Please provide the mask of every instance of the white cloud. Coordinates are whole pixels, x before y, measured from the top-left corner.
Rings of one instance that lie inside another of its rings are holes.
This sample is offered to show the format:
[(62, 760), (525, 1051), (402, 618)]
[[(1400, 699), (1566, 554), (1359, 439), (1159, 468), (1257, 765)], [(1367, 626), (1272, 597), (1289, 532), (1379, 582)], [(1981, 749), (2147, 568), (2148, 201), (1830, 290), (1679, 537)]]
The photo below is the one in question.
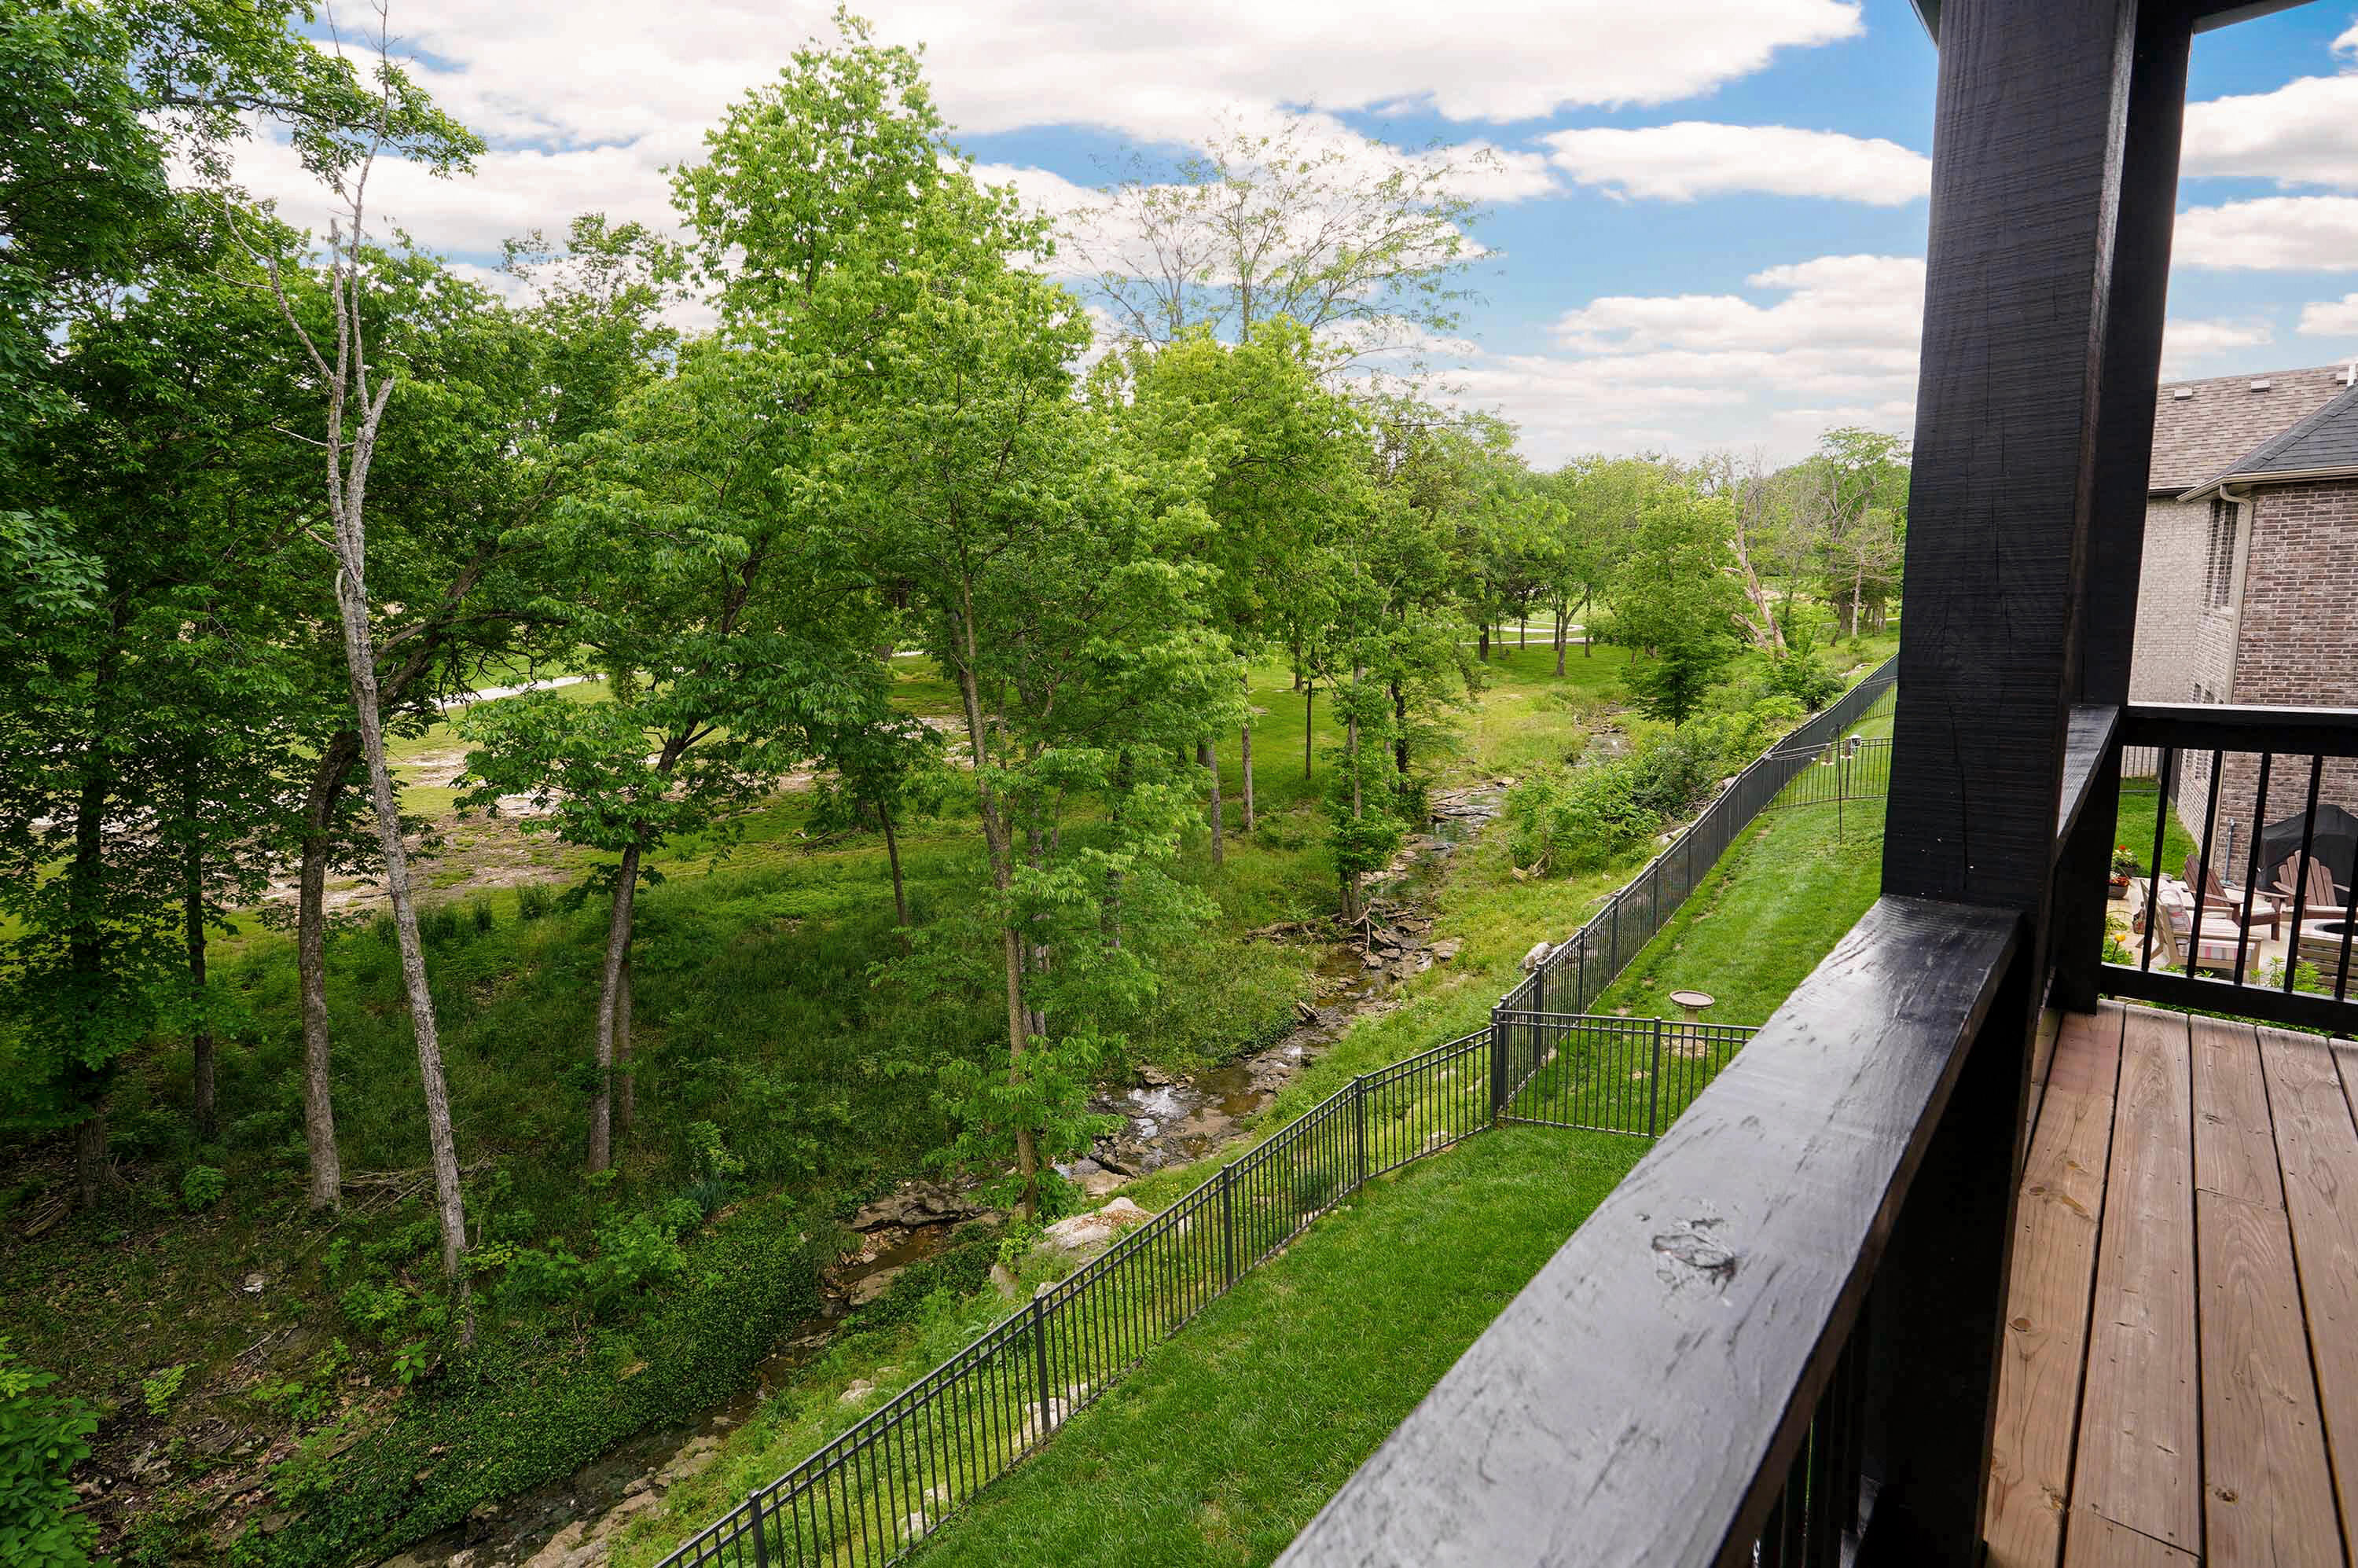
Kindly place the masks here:
[(2264, 320), (2172, 318), (2166, 320), (2161, 373), (2166, 379), (2184, 376), (2194, 362), (2227, 351), (2266, 345), (2273, 341), (2272, 328)]
[[(1312, 110), (1333, 135), (1338, 112), (1401, 110), (1465, 122), (1524, 120), (1570, 106), (1652, 104), (1705, 92), (1760, 69), (1780, 49), (1822, 46), (1861, 32), (1860, 0), (1658, 0), (1637, 11), (1616, 0), (1478, 0), (1440, 8), (1424, 0), (1292, 0), (1277, 5), (1206, 6), (1184, 0), (870, 0), (881, 40), (926, 46), (925, 69), (946, 117), (967, 135), (1048, 126), (1104, 129), (1147, 143), (1199, 139), (1227, 113), (1265, 116), (1282, 107)], [(384, 209), (435, 248), (478, 252), (530, 225), (555, 231), (583, 209), (658, 223), (669, 218), (662, 167), (697, 157), (703, 131), (744, 91), (768, 80), (811, 35), (831, 35), (831, 0), (708, 0), (657, 6), (637, 0), (522, 0), (490, 7), (467, 0), (394, 0), (390, 24), (439, 103), (494, 143), (474, 177), (436, 186), (402, 169), (384, 176)], [(1558, 188), (1541, 153), (1498, 149), (1466, 193), (1487, 201), (1520, 200)], [(245, 174), (258, 193), (286, 197), (289, 216), (305, 220), (319, 205), (285, 159), (253, 158)]]
[(2179, 265), (2221, 270), (2358, 270), (2358, 197), (2268, 197), (2188, 210), (2178, 216), (2172, 257)]
[(1603, 128), (1566, 130), (1542, 138), (1552, 149), (1551, 161), (1583, 185), (1600, 186), (1615, 195), (1681, 200), (1739, 191), (1835, 198), (1887, 206), (1901, 204), (1925, 194), (1929, 189), (1930, 159), (1893, 142), (1779, 125), (1748, 126), (1692, 121), (1635, 130)]
[[(2304, 335), (2327, 336), (2358, 336), (2358, 293), (2350, 293), (2338, 301), (2313, 302), (2304, 306), (2298, 326), (2299, 332)], [(2353, 27), (2352, 38), (2358, 40), (2358, 27)]]
[(2300, 78), (2272, 92), (2227, 98), (2188, 105), (2180, 173), (2189, 178), (2213, 176), (2267, 178), (2287, 188), (2306, 185), (2358, 190), (2358, 72), (2336, 76)]
[(1555, 325), (1560, 354), (1467, 354), (1453, 375), (1467, 403), (1498, 409), (1522, 427), (1524, 448), (1537, 462), (1553, 464), (1584, 450), (1650, 447), (1691, 453), (1709, 448), (1760, 449), (1779, 462), (1803, 454), (1830, 425), (1857, 424), (1905, 433), (1912, 427), (1924, 271), (1921, 258), (1857, 255), (1823, 257), (1767, 269), (1745, 279), (1748, 290), (1779, 297), (1766, 304), (1738, 295), (1608, 296), (1564, 313)]
[(2353, 21), (2353, 26), (2331, 44), (2331, 50), (2338, 54), (2347, 54), (2358, 59), (2358, 21)]

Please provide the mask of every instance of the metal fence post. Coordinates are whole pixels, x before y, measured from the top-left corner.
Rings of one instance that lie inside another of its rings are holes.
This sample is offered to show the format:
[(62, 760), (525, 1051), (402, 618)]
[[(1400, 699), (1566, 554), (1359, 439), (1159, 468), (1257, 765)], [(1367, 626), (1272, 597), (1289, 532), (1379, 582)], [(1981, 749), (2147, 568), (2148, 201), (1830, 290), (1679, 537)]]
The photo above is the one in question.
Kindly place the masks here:
[(1352, 1079), (1355, 1153), (1357, 1176), (1355, 1186), (1363, 1187), (1368, 1177), (1368, 1166), (1365, 1108), (1366, 1089), (1365, 1075), (1358, 1075)]
[(1219, 1203), (1223, 1245), (1224, 1291), (1231, 1287), (1237, 1275), (1232, 1210), (1233, 1165), (1222, 1167), (1219, 1177)]
[(769, 1558), (762, 1504), (762, 1487), (756, 1487), (749, 1493), (748, 1503), (752, 1521), (753, 1554), (755, 1568), (767, 1568)]
[(1543, 957), (1534, 968), (1532, 978), (1532, 994), (1530, 1011), (1535, 1013), (1546, 1012), (1546, 980), (1549, 964), (1553, 956), (1552, 948), (1547, 957)]
[(1502, 1021), (1499, 1010), (1493, 1009), (1490, 1021), (1490, 1120), (1495, 1125), (1499, 1119), (1505, 1102), (1508, 1074), (1506, 1048), (1507, 1026)]
[(1649, 1076), (1649, 1115), (1648, 1136), (1658, 1136), (1658, 1119), (1662, 1054), (1662, 1019), (1657, 1017), (1652, 1020), (1651, 1067)]
[(1040, 1415), (1040, 1433), (1044, 1440), (1054, 1424), (1044, 1329), (1045, 1314), (1042, 1297), (1035, 1295), (1032, 1303), (1032, 1326)]

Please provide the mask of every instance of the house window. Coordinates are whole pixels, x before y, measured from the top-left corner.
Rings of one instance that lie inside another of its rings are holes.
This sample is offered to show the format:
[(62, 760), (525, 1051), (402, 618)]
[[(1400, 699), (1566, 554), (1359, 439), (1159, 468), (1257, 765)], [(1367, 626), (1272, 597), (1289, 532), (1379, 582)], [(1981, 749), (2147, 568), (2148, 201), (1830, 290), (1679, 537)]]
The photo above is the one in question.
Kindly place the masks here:
[(2207, 602), (2212, 609), (2224, 609), (2231, 603), (2237, 536), (2240, 519), (2240, 504), (2221, 498), (2212, 501), (2206, 575)]

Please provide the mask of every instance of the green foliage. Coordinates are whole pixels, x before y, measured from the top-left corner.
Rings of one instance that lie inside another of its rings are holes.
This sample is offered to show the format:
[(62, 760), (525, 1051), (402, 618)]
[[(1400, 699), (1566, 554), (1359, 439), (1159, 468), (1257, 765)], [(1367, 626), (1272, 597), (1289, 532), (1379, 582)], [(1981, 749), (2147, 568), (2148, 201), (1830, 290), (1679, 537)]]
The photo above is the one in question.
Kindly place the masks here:
[(167, 1414), (180, 1390), (189, 1368), (186, 1363), (167, 1368), (141, 1380), (140, 1387), (144, 1405), (151, 1416), (161, 1417)]
[(198, 1212), (211, 1207), (227, 1191), (227, 1175), (221, 1168), (198, 1163), (189, 1167), (184, 1174), (180, 1185), (181, 1199), (189, 1212)]
[(87, 1562), (95, 1530), (88, 1519), (69, 1512), (79, 1502), (69, 1477), (72, 1467), (90, 1455), (98, 1419), (85, 1403), (47, 1392), (57, 1378), (27, 1366), (13, 1355), (5, 1336), (0, 1336), (0, 1561), (27, 1568), (79, 1568)]
[(1809, 713), (1822, 709), (1844, 689), (1842, 679), (1827, 668), (1813, 650), (1796, 647), (1782, 657), (1770, 660), (1762, 675), (1762, 685), (1769, 694), (1792, 697)]
[(517, 914), (520, 920), (529, 921), (546, 918), (555, 908), (556, 894), (546, 883), (534, 882), (521, 885), (517, 890)]
[(818, 1273), (832, 1229), (771, 1204), (697, 1248), (677, 1284), (660, 1292), (627, 1323), (597, 1327), (582, 1340), (534, 1322), (492, 1329), (475, 1351), (452, 1357), (438, 1375), (414, 1382), (385, 1421), (353, 1442), (330, 1427), (275, 1473), (271, 1485), (296, 1521), (276, 1534), (249, 1531), (231, 1558), (243, 1568), (330, 1568), (383, 1556), (391, 1547), (455, 1523), (479, 1504), (498, 1501), (565, 1475), (635, 1431), (704, 1411), (738, 1390), (787, 1327), (818, 1311)]

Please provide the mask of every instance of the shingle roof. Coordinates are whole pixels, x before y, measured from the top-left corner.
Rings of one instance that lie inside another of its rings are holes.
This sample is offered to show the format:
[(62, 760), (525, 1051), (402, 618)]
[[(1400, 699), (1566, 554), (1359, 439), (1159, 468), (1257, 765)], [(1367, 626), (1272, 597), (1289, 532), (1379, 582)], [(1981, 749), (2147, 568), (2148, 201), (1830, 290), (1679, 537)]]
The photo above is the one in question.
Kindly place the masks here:
[(2353, 384), (2314, 414), (2234, 462), (2220, 481), (2246, 481), (2358, 472), (2358, 384)]
[[(2216, 478), (2258, 447), (2308, 419), (2344, 392), (2345, 364), (2305, 369), (2244, 374), (2163, 384), (2159, 390), (2149, 492), (2176, 494)], [(2266, 392), (2250, 390), (2255, 382), (2269, 383)]]

